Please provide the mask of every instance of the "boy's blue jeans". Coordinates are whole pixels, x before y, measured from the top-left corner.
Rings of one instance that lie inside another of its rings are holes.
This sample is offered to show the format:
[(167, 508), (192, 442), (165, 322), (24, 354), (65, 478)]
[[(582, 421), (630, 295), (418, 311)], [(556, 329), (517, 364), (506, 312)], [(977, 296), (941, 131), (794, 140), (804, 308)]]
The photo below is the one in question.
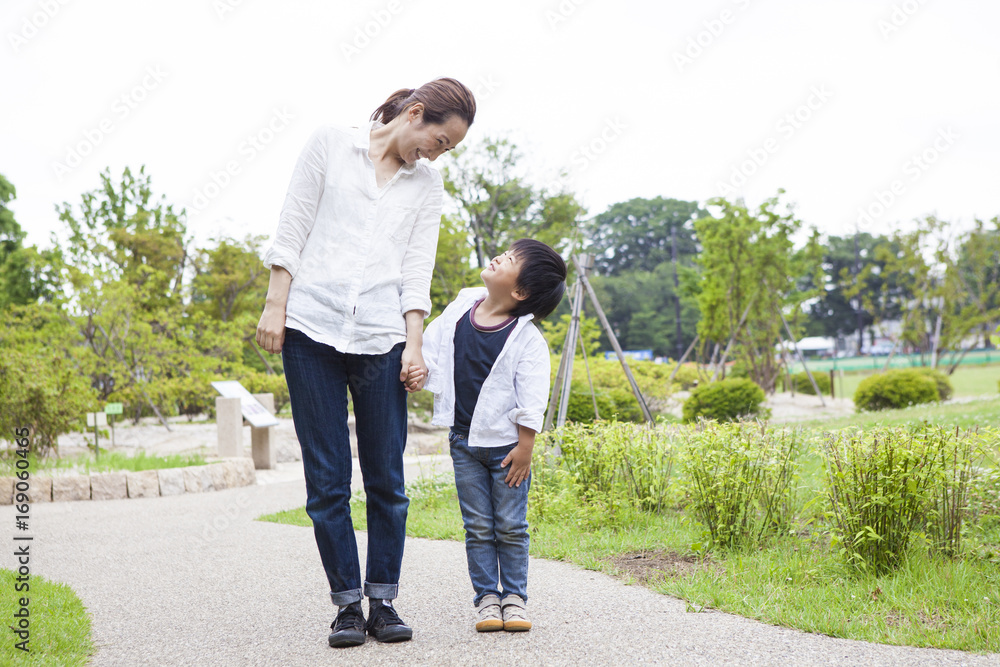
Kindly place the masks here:
[[(399, 378), (404, 342), (382, 355), (346, 354), (311, 339), (301, 331), (286, 329), (282, 356), (297, 438), (301, 444), (307, 495), (306, 511), (313, 521), (315, 537), (335, 605), (342, 606), (362, 599), (362, 594), (379, 599), (393, 599), (397, 596), (409, 500), (404, 493), (403, 456), (407, 433), (406, 392)], [(350, 511), (352, 459), (347, 418), (347, 389), (353, 398), (359, 459), (367, 501), (368, 541), (366, 579), (362, 590), (358, 553)]]
[(529, 541), (526, 516), (530, 474), (519, 487), (509, 487), (504, 481), (510, 466), (501, 469), (500, 464), (515, 445), (496, 447), (469, 447), (467, 438), (453, 432), (449, 433), (450, 450), (453, 461), (457, 492), (466, 532), (466, 549), (469, 572), (475, 594), (473, 604), (477, 606), (486, 595), (493, 594), (499, 597), (516, 594), (526, 601)]

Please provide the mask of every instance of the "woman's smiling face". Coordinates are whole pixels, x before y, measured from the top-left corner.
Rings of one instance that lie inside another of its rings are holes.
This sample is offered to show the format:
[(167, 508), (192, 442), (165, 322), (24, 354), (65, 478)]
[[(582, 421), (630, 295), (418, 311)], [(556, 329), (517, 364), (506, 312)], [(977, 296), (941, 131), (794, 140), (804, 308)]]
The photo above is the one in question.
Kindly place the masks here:
[(452, 149), (465, 138), (469, 126), (457, 115), (450, 116), (445, 122), (438, 124), (423, 122), (423, 105), (419, 103), (407, 110), (407, 122), (400, 140), (400, 156), (406, 164), (412, 164), (422, 157), (433, 161), (443, 153)]

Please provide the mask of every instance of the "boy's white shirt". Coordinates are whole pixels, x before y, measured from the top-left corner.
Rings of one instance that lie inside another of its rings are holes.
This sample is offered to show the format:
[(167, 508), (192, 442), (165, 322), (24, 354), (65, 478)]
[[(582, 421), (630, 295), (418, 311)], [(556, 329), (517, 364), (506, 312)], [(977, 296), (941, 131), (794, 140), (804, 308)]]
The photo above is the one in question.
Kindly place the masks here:
[[(542, 430), (548, 400), (551, 365), (548, 346), (543, 336), (531, 322), (533, 315), (529, 314), (518, 318), (481, 389), (471, 421), (468, 446), (488, 447), (509, 445), (518, 442), (518, 424), (538, 432)], [(462, 289), (456, 298), (428, 327), (423, 336), (422, 354), (429, 370), (425, 389), (434, 393), (433, 425), (453, 427), (455, 406), (454, 361), (454, 338), (457, 323), (476, 301), (488, 295), (485, 287)]]

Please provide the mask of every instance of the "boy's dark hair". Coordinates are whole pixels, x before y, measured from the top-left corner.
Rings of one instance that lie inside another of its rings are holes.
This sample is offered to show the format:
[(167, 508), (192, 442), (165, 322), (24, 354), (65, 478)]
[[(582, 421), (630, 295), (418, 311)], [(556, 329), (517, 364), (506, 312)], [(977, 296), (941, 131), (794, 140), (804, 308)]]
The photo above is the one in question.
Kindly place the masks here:
[(544, 319), (558, 306), (562, 299), (566, 288), (567, 266), (561, 256), (545, 243), (531, 239), (519, 239), (512, 244), (510, 249), (517, 258), (521, 266), (516, 287), (528, 293), (528, 297), (519, 303), (511, 313), (516, 318), (531, 312), (536, 320)]

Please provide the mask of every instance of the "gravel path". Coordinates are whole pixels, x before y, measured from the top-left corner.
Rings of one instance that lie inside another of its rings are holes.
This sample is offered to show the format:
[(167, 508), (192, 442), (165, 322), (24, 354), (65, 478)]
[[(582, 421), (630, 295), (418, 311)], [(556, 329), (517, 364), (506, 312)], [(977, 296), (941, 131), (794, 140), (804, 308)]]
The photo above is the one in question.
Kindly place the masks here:
[[(716, 612), (686, 613), (683, 602), (564, 563), (533, 559), (530, 566), (530, 613), (536, 627), (529, 633), (478, 635), (472, 628), (471, 592), (461, 543), (408, 539), (397, 608), (414, 630), (413, 642), (383, 646), (372, 640), (362, 647), (332, 650), (326, 643), (333, 612), (311, 529), (254, 521), (261, 514), (303, 505), (305, 494), (300, 469), (289, 463), (280, 473), (263, 474), (257, 486), (210, 493), (132, 500), (40, 504), (31, 508), (34, 533), (32, 572), (71, 585), (91, 612), (97, 651), (92, 665), (458, 665), (481, 664), (611, 665), (654, 664), (705, 665), (1000, 665), (1000, 656), (877, 645), (807, 634)], [(12, 525), (13, 507), (0, 507), (0, 523)], [(409, 477), (428, 466), (410, 463)], [(359, 533), (359, 546), (364, 549), (365, 533)], [(10, 568), (12, 559), (8, 554), (2, 565)], [(446, 465), (442, 456), (431, 463)]]

